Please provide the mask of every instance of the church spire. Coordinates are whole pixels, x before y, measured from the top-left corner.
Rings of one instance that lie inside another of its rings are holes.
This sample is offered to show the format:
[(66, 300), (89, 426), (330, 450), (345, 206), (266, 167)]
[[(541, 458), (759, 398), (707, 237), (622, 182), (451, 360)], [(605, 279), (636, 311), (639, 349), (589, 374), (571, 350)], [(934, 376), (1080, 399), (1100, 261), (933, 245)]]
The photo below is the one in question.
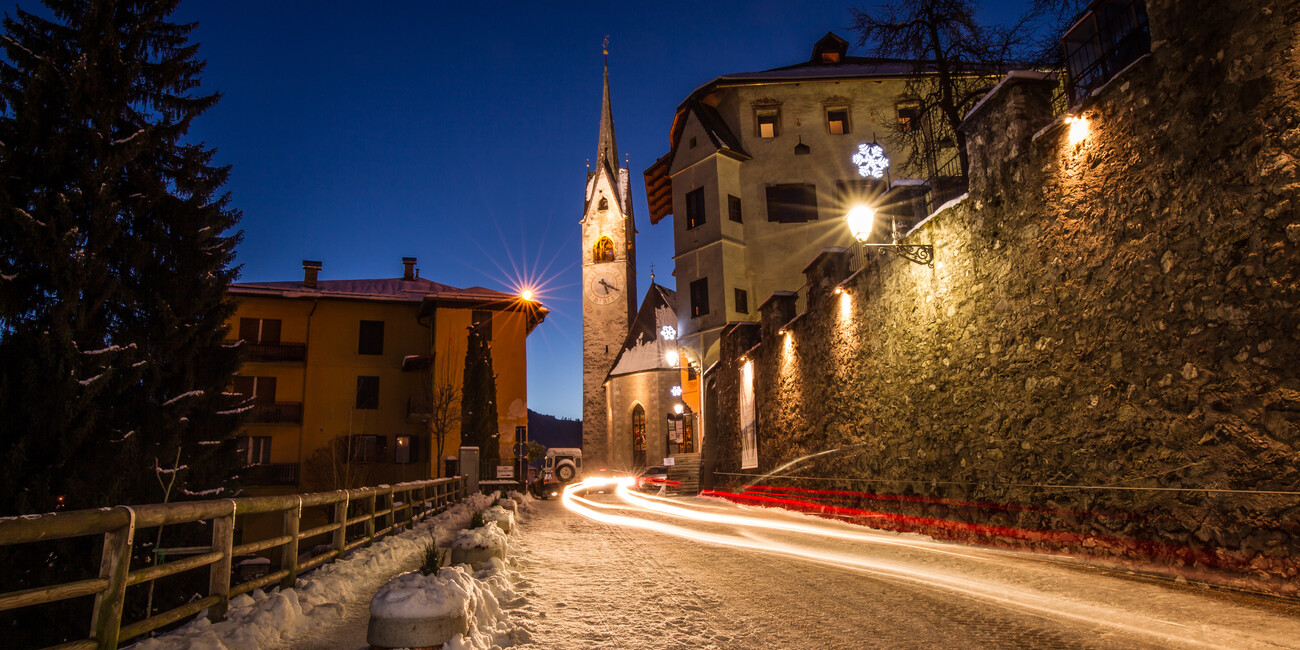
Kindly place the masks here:
[(606, 36), (603, 44), (604, 64), (603, 95), (598, 146), (598, 155), (596, 161), (597, 170), (604, 164), (608, 164), (609, 170), (614, 173), (619, 169), (618, 160), (618, 154), (615, 139), (609, 85), (608, 58), (608, 47), (609, 37)]

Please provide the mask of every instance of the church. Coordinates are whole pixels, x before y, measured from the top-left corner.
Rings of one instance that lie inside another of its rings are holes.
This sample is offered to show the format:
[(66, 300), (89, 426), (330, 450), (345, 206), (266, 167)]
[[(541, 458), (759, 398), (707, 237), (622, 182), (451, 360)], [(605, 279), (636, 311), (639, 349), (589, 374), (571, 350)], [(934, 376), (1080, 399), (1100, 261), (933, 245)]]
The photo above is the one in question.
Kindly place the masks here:
[(639, 294), (636, 273), (636, 235), (629, 168), (619, 163), (610, 96), (608, 64), (606, 60), (596, 159), (587, 174), (581, 227), (583, 334), (583, 451), (586, 467), (630, 472), (646, 466), (666, 464), (687, 465), (698, 464), (699, 370), (679, 351), (676, 291), (651, 282), (644, 295)]

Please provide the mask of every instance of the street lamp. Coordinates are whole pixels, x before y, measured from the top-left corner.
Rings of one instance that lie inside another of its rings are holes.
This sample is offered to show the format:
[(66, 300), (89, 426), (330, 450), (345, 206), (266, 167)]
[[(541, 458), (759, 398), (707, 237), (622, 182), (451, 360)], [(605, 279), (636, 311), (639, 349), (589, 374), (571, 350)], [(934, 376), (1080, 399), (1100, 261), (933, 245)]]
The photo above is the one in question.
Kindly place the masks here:
[(918, 264), (932, 264), (934, 257), (933, 245), (925, 244), (901, 244), (897, 242), (897, 232), (891, 229), (891, 243), (887, 244), (873, 243), (867, 243), (874, 226), (875, 210), (870, 206), (863, 204), (854, 205), (847, 213), (845, 219), (854, 238), (864, 247), (873, 247), (890, 249), (902, 257)]

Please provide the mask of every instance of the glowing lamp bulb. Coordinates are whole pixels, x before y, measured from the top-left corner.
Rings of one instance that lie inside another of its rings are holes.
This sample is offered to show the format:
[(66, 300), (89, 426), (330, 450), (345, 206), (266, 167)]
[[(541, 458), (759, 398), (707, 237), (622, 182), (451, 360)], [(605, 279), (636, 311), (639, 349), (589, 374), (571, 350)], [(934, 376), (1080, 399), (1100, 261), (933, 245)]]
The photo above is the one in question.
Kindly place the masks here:
[(679, 415), (683, 413), (684, 408), (682, 404), (676, 404), (674, 407), (674, 412)]
[(668, 364), (672, 366), (677, 366), (679, 361), (679, 356), (678, 352), (674, 350), (666, 353), (665, 357)]
[(1085, 117), (1079, 116), (1066, 119), (1070, 126), (1068, 137), (1069, 143), (1073, 145), (1077, 144), (1086, 138), (1089, 133), (1089, 125), (1088, 121)]
[(528, 301), (532, 301), (534, 294), (531, 289), (524, 289), (520, 295), (523, 300)]
[(850, 209), (846, 216), (846, 220), (853, 236), (859, 241), (866, 241), (870, 236), (874, 220), (874, 210), (868, 206), (864, 205), (857, 205)]

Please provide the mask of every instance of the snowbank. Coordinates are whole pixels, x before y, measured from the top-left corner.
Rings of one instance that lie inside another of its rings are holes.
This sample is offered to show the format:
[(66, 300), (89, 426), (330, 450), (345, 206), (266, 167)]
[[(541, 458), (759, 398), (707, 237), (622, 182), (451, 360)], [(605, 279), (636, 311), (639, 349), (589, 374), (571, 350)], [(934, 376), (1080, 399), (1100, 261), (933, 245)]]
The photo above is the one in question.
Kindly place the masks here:
[[(495, 524), (503, 533), (509, 534), (513, 528), (514, 524), (514, 516), (511, 511), (499, 505), (488, 508), (482, 512), (482, 516), (486, 522)], [(509, 502), (513, 505), (513, 501)]]
[(215, 624), (208, 621), (204, 612), (193, 622), (165, 635), (143, 640), (130, 647), (139, 650), (231, 650), (263, 647), (288, 640), (312, 628), (337, 622), (342, 617), (343, 604), (370, 598), (372, 593), (364, 587), (368, 577), (381, 573), (395, 574), (420, 555), (431, 537), (442, 547), (455, 538), (457, 530), (468, 525), (473, 512), (486, 509), (495, 498), (489, 495), (473, 494), (445, 511), (418, 524), (412, 530), (378, 539), (369, 547), (360, 548), (346, 559), (329, 563), (299, 578), (295, 589), (265, 591), (258, 590), (231, 599), (226, 619)]
[(404, 574), (387, 583), (372, 600), (370, 608), (371, 616), (395, 619), (441, 618), (454, 619), (463, 616), (468, 622), (468, 631), (462, 634), (453, 634), (442, 648), (460, 650), (488, 650), (495, 647), (509, 647), (528, 640), (527, 632), (513, 626), (504, 605), (518, 598), (507, 565), (498, 558), (491, 558), (481, 564), (479, 571), (471, 572), (468, 567), (461, 565), (442, 568), (437, 574), (425, 576), (416, 571)]

